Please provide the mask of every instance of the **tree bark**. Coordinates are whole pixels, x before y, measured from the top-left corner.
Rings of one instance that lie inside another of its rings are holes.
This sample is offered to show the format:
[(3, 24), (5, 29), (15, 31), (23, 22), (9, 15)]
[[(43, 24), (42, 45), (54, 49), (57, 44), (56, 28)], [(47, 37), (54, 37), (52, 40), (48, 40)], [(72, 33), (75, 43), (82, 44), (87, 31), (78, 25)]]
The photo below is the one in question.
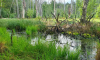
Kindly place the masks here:
[(55, 0), (54, 1), (54, 16), (55, 14)]
[(37, 18), (39, 13), (38, 12), (38, 0), (35, 0), (36, 8), (36, 16)]
[(30, 10), (31, 8), (31, 0), (30, 1)]
[(23, 4), (22, 13), (22, 18), (25, 18), (25, 6), (26, 8), (25, 0), (23, 0)]
[(40, 15), (42, 18), (42, 0), (40, 0)]
[(87, 21), (86, 18), (87, 8), (89, 0), (84, 0), (83, 6), (82, 10), (83, 10), (81, 19), (80, 20), (81, 23), (85, 23)]
[(17, 8), (17, 18), (19, 18), (19, 11), (18, 0), (16, 0)]
[(33, 4), (33, 14), (34, 12), (34, 0), (32, 0)]
[(71, 14), (73, 14), (73, 0), (71, 0)]
[(64, 15), (65, 13), (65, 0), (64, 1)]

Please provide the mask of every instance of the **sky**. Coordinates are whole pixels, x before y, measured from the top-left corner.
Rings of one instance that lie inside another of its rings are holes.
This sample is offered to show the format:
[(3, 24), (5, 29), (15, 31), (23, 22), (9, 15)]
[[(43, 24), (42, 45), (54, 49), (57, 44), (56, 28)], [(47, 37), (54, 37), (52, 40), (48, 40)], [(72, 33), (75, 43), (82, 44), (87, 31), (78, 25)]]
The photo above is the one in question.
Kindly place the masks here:
[[(64, 0), (56, 0), (56, 2), (60, 2), (59, 1), (63, 3), (64, 3)], [(72, 1), (70, 0), (65, 0), (65, 3), (68, 3), (66, 2), (70, 3)], [(46, 0), (44, 1), (50, 2), (52, 0)], [(74, 1), (75, 1), (76, 0), (74, 0)]]

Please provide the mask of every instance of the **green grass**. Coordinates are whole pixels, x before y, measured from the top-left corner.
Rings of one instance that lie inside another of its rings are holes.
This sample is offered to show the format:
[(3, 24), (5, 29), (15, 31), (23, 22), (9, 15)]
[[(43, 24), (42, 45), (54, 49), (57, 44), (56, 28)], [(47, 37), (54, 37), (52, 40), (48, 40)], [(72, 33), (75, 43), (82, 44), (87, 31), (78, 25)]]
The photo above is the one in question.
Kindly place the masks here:
[[(30, 44), (30, 40), (28, 40), (24, 37), (23, 36), (19, 37), (13, 36), (13, 44), (11, 47), (11, 42), (10, 35), (6, 30), (6, 28), (0, 28), (0, 43), (4, 43), (5, 44), (0, 47), (5, 47), (7, 48), (3, 48), (3, 52), (1, 53), (0, 54), (0, 60), (70, 60), (68, 59), (72, 60), (75, 59), (73, 60), (78, 60), (79, 54), (81, 52), (71, 52), (67, 46), (68, 46), (68, 45), (63, 48), (59, 46), (57, 49), (55, 43), (51, 42), (53, 43), (47, 43), (49, 42), (42, 43), (39, 39), (38, 41), (34, 46)], [(67, 55), (67, 59), (66, 57)]]
[(41, 31), (45, 29), (45, 24), (42, 22), (38, 20), (33, 20), (35, 19), (31, 20), (33, 19), (0, 19), (0, 27), (6, 27), (6, 28), (11, 30), (14, 29), (17, 31), (25, 31), (28, 26), (34, 26), (38, 27), (38, 30)]

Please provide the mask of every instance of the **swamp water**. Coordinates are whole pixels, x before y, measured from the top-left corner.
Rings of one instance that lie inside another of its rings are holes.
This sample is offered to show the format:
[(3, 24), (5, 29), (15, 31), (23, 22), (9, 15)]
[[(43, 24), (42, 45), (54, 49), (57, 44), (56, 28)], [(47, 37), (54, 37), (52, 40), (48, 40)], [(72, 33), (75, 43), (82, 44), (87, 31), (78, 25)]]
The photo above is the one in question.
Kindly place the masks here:
[[(81, 51), (80, 58), (80, 60), (95, 60), (95, 57), (97, 53), (96, 54), (97, 51), (96, 44), (97, 46), (96, 41), (95, 39), (82, 39), (84, 40), (76, 39), (72, 38), (72, 37), (61, 34), (51, 34), (53, 35), (47, 34), (49, 35), (43, 34), (38, 34), (38, 37), (35, 37), (31, 39), (31, 44), (33, 45), (39, 41), (37, 40), (41, 40), (44, 44), (44, 42), (56, 42), (56, 47), (61, 46), (63, 49), (64, 45), (68, 44), (67, 45), (70, 47), (70, 51), (74, 51), (79, 50)], [(20, 33), (13, 35), (18, 37), (22, 36), (26, 36), (26, 34), (24, 33), (19, 34), (21, 33), (19, 32)], [(10, 34), (11, 34), (11, 33), (10, 32)]]
[[(80, 49), (81, 53), (80, 56), (80, 60), (95, 60), (95, 58), (97, 50), (96, 45), (96, 41), (92, 39), (91, 41), (91, 39), (85, 40), (86, 39), (82, 40), (78, 40), (77, 38), (77, 40), (69, 36), (66, 36), (62, 34), (56, 34), (58, 35), (55, 34), (51, 35), (46, 35), (44, 34), (40, 36), (44, 38), (40, 39), (41, 40), (43, 41), (41, 42), (56, 42), (56, 46), (58, 46), (56, 47), (61, 46), (63, 49), (64, 45), (68, 44), (70, 48), (71, 51), (75, 51)], [(37, 41), (38, 43), (39, 38), (37, 37), (31, 39), (31, 44), (34, 45)]]

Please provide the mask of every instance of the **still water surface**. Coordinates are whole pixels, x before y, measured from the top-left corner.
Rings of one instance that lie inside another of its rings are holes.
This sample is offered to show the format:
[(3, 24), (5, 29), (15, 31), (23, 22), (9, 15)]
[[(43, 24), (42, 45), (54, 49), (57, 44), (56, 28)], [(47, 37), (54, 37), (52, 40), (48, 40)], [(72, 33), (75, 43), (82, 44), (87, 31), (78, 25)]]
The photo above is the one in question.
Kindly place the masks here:
[[(45, 35), (44, 33), (41, 37), (43, 37), (42, 39), (39, 40), (43, 40), (43, 42), (54, 42), (55, 41), (56, 42), (56, 45), (58, 47), (58, 46), (64, 47), (64, 45), (68, 44), (69, 46), (71, 51), (75, 50), (74, 51), (78, 49), (80, 49), (81, 50), (81, 54), (80, 54), (80, 60), (95, 60), (96, 52), (97, 52), (97, 48), (96, 48), (96, 41), (94, 40), (93, 39), (91, 40), (91, 39), (84, 39), (84, 40), (74, 39), (71, 37), (70, 36), (66, 36), (62, 34), (52, 34), (52, 35)], [(31, 44), (33, 44), (34, 45), (39, 39), (38, 37), (36, 37), (31, 39)], [(44, 39), (44, 40), (43, 39)]]

